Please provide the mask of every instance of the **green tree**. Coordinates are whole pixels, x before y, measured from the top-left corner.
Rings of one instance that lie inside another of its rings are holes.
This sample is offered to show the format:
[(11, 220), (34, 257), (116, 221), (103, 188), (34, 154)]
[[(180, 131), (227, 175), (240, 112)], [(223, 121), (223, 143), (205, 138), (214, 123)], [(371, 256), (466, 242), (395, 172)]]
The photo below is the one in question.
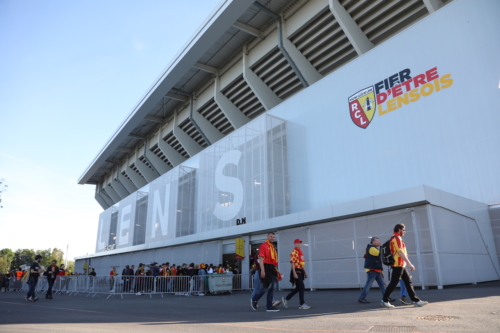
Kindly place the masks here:
[(10, 269), (12, 261), (13, 261), (15, 254), (11, 249), (5, 248), (1, 250), (0, 251), (0, 272), (6, 272)]
[(71, 272), (74, 272), (75, 266), (75, 265), (74, 261), (72, 261), (68, 260), (67, 266), (66, 269)]
[(64, 257), (64, 253), (62, 250), (55, 248), (54, 249), (48, 248), (50, 249), (41, 250), (36, 253), (42, 255), (42, 258), (40, 264), (45, 267), (49, 266), (54, 259), (55, 261), (58, 266), (63, 263)]
[(19, 249), (15, 251), (14, 259), (12, 261), (11, 265), (11, 269), (16, 269), (22, 265), (29, 265), (34, 261), (36, 253), (35, 250), (31, 249)]

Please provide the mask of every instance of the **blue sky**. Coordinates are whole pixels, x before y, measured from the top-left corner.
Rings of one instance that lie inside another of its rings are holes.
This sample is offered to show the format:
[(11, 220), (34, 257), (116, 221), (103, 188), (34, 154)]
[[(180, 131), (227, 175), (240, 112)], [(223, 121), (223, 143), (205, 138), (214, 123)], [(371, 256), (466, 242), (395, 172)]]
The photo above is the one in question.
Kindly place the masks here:
[(9, 187), (2, 195), (3, 207), (0, 211), (0, 248), (30, 248), (41, 249), (58, 247), (64, 250), (69, 243), (69, 258), (94, 252), (99, 214), (102, 210), (94, 198), (94, 185), (77, 185), (77, 180), (107, 140), (157, 77), (217, 5), (220, 0), (159, 1), (155, 0), (135, 1), (0, 0), (0, 179), (4, 177)]

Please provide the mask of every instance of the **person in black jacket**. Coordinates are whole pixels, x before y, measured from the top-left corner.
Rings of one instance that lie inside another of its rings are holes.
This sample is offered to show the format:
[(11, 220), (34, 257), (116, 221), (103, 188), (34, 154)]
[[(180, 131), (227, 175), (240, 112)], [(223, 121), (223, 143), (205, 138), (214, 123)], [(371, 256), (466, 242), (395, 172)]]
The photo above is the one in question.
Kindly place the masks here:
[(130, 290), (130, 285), (131, 279), (134, 274), (133, 270), (131, 270), (129, 265), (126, 265), (122, 272), (123, 288), (123, 292), (128, 293)]
[(367, 281), (364, 287), (358, 300), (358, 302), (363, 303), (370, 303), (366, 298), (369, 291), (374, 280), (376, 280), (383, 295), (386, 289), (384, 284), (383, 275), (383, 270), (382, 261), (380, 255), (380, 250), (379, 248), (381, 244), (378, 237), (372, 237), (370, 244), (367, 245), (365, 252), (365, 263), (364, 267), (367, 274)]
[(50, 265), (46, 270), (43, 275), (46, 276), (48, 284), (48, 288), (45, 299), (52, 299), (52, 291), (55, 280), (56, 282), (57, 275), (59, 272), (59, 268), (58, 268), (55, 260), (53, 260)]

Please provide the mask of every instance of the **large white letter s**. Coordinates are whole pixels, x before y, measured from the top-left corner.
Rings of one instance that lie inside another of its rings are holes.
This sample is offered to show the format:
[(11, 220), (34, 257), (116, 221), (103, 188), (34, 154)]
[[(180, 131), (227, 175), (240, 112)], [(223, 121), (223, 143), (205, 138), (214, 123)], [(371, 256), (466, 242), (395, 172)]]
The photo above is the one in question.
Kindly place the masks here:
[(225, 221), (232, 219), (239, 213), (243, 203), (243, 186), (241, 182), (238, 178), (225, 176), (222, 172), (227, 164), (233, 164), (237, 166), (242, 154), (239, 150), (232, 150), (227, 152), (220, 158), (215, 171), (215, 186), (221, 191), (229, 192), (233, 194), (233, 203), (224, 206), (217, 201), (213, 213), (218, 219)]

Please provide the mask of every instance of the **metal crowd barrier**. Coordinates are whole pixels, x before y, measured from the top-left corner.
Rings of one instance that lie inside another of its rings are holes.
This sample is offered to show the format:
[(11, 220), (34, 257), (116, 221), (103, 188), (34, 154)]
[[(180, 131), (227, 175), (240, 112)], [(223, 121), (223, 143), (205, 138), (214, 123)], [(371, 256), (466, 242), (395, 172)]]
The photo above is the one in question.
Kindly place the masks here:
[[(133, 295), (149, 295), (151, 299), (153, 295), (161, 295), (162, 299), (164, 294), (170, 294), (190, 296), (203, 296), (209, 294), (217, 294), (235, 291), (252, 290), (253, 286), (253, 279), (252, 275), (232, 274), (206, 274), (208, 275), (184, 276), (160, 276), (156, 277), (150, 276), (96, 276), (82, 275), (76, 276), (72, 275), (63, 277), (58, 276), (53, 286), (53, 295), (62, 294), (66, 293), (70, 296), (75, 296), (81, 294), (94, 297), (100, 295), (108, 295), (107, 299), (114, 296)], [(46, 276), (40, 276), (34, 292), (44, 294), (48, 291), (48, 282)], [(29, 287), (26, 280), (21, 282), (21, 286), (19, 290), (27, 291)]]

